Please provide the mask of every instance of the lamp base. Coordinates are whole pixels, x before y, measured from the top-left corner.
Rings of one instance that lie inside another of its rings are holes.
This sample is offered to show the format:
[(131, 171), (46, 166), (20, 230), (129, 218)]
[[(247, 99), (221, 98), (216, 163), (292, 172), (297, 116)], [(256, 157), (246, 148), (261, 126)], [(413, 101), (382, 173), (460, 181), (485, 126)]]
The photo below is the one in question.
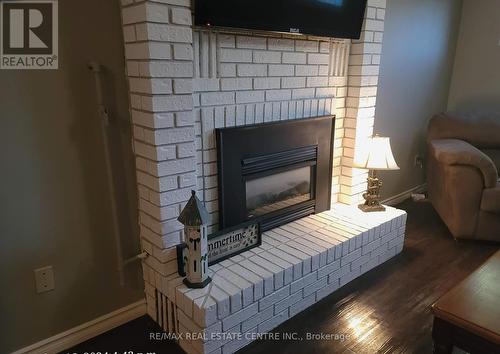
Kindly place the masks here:
[(368, 212), (385, 211), (385, 207), (380, 204), (380, 188), (382, 185), (382, 183), (376, 175), (376, 171), (371, 170), (367, 179), (367, 192), (363, 194), (363, 198), (365, 199), (365, 203), (358, 206), (360, 210), (364, 212)]
[(371, 205), (362, 204), (358, 205), (358, 208), (364, 212), (373, 212), (380, 211), (384, 211), (387, 209), (382, 205), (381, 204), (375, 205)]

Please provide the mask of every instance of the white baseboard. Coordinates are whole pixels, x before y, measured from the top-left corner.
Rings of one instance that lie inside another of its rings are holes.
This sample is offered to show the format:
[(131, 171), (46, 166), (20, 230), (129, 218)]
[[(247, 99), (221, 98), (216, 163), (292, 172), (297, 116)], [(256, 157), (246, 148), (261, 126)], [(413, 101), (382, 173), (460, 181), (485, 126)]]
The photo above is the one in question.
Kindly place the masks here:
[(420, 193), (426, 190), (428, 184), (424, 183), (394, 196), (388, 198), (382, 201), (383, 204), (391, 206), (396, 205), (410, 198), (412, 193)]
[(141, 300), (131, 304), (78, 326), (53, 336), (16, 351), (11, 354), (22, 354), (26, 353), (35, 354), (53, 354), (58, 353), (114, 328), (146, 314), (146, 304), (145, 300)]

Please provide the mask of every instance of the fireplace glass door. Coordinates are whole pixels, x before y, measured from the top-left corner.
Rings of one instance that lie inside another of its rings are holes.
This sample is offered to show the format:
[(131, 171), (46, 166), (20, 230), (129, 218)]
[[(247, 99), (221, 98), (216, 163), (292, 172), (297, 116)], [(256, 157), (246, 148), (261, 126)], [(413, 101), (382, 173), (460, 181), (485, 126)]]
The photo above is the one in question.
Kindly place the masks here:
[(310, 200), (313, 194), (312, 188), (314, 179), (314, 166), (301, 166), (303, 167), (294, 168), (272, 172), (272, 171), (247, 179), (245, 184), (246, 192), (246, 199), (247, 217), (251, 218), (274, 212)]

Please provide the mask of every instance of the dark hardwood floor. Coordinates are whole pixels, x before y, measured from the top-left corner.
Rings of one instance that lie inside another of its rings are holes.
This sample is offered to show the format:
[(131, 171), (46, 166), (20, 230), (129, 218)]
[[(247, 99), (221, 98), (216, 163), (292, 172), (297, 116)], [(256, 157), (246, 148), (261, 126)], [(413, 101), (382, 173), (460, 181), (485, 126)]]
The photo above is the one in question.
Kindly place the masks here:
[[(273, 332), (278, 333), (296, 333), (297, 340), (259, 340), (242, 349), (240, 353), (253, 354), (271, 353), (275, 354), (305, 353), (432, 353), (431, 329), (432, 325), (431, 304), (452, 287), (474, 270), (500, 247), (495, 244), (476, 242), (455, 241), (428, 202), (415, 203), (408, 201), (398, 207), (408, 210), (407, 235), (403, 252), (391, 260), (367, 273), (283, 324)], [(159, 328), (148, 317), (142, 317), (76, 346), (65, 353), (82, 353), (86, 351), (125, 351), (163, 353), (182, 353), (181, 349), (173, 342), (150, 340), (150, 332), (160, 332)], [(307, 333), (344, 335), (344, 340), (327, 339), (307, 340)]]

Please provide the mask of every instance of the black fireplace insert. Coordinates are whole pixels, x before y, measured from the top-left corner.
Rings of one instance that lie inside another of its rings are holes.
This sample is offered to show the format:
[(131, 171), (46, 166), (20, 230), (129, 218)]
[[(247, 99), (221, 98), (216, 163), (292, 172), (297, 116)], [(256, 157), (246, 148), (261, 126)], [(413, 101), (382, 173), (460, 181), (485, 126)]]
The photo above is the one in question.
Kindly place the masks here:
[(259, 219), (263, 231), (270, 229), (313, 213), (324, 211), (330, 208), (334, 126), (335, 116), (320, 117), (239, 127), (216, 129), (218, 156), (219, 204), (220, 227), (225, 228), (253, 219)]

